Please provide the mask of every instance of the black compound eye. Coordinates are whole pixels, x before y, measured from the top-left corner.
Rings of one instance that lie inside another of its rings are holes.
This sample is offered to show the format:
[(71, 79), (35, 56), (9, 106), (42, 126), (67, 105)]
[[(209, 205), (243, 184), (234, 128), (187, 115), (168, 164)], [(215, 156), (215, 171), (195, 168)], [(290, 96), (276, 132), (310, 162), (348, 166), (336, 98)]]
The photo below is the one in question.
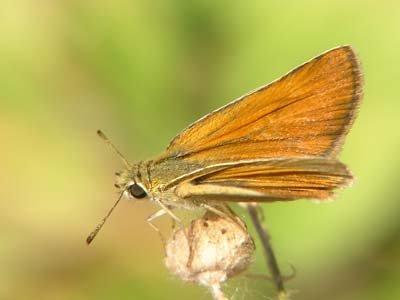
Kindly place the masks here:
[(147, 196), (147, 194), (145, 190), (139, 185), (136, 182), (129, 187), (129, 191), (132, 196), (139, 199), (139, 198), (143, 198)]

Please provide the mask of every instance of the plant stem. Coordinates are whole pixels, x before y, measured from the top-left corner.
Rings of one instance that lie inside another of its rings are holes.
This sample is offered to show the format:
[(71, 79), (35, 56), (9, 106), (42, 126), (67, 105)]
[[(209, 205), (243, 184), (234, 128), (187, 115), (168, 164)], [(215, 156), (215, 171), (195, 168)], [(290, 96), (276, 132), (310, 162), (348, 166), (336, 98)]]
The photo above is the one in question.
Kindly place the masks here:
[(253, 205), (246, 205), (251, 218), (263, 246), (267, 264), (271, 274), (273, 282), (278, 293), (278, 297), (282, 298), (286, 296), (286, 292), (284, 286), (283, 281), (278, 265), (277, 261), (270, 242), (270, 237), (267, 229), (263, 228), (260, 221), (257, 210), (257, 207)]

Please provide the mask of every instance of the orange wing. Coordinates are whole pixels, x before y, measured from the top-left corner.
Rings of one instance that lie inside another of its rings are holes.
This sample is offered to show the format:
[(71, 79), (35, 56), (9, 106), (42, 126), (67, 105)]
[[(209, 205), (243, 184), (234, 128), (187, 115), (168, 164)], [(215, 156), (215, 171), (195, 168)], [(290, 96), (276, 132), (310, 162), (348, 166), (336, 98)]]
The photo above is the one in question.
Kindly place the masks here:
[[(209, 174), (196, 178), (191, 184), (200, 187), (199, 192), (196, 196), (196, 188), (191, 188), (193, 196), (207, 198), (212, 200), (242, 202), (258, 202), (284, 200), (293, 200), (301, 198), (322, 200), (331, 198), (335, 195), (334, 190), (340, 188), (350, 185), (353, 180), (353, 176), (347, 167), (342, 163), (335, 159), (321, 158), (294, 158), (288, 159), (287, 158), (264, 161), (243, 162)], [(229, 193), (220, 192), (226, 189)], [(256, 196), (254, 192), (259, 193)]]
[(351, 46), (344, 46), (329, 51), (296, 68), (281, 78), (213, 112), (189, 126), (181, 133), (172, 140), (167, 150), (168, 156), (191, 161), (229, 161), (273, 157), (316, 156), (335, 157), (340, 150), (345, 136), (353, 122), (358, 108), (362, 93), (362, 74), (358, 60)]

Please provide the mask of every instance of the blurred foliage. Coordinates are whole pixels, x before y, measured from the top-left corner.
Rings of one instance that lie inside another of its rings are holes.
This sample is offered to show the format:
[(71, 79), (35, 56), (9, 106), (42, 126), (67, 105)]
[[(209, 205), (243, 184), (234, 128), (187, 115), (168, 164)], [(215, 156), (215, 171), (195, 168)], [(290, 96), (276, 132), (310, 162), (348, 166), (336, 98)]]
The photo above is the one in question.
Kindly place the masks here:
[[(150, 203), (121, 203), (92, 246), (87, 249), (83, 240), (111, 204), (116, 195), (112, 192), (113, 174), (123, 164), (95, 137), (95, 130), (101, 127), (130, 159), (137, 160), (152, 156), (162, 151), (169, 140), (188, 124), (212, 110), (243, 94), (280, 76), (297, 65), (336, 45), (353, 44), (359, 54), (365, 71), (365, 96), (358, 119), (349, 135), (341, 159), (352, 168), (358, 179), (353, 187), (341, 193), (338, 201), (318, 205), (304, 201), (264, 205), (276, 252), (285, 273), (290, 271), (289, 263), (296, 265), (298, 276), (287, 285), (294, 291), (294, 299), (400, 299), (400, 225), (397, 183), (400, 164), (399, 154), (400, 146), (398, 86), (400, 75), (400, 5), (395, 1), (246, 1), (56, 1), (2, 0), (0, 7), (0, 129), (2, 140), (0, 162), (1, 194), (0, 211), (0, 299), (177, 299), (209, 299), (207, 292), (197, 286), (182, 283), (168, 274), (163, 265), (163, 245), (144, 219), (156, 209)], [(239, 277), (227, 285), (234, 299), (272, 299), (272, 284)], [(263, 259), (259, 250), (251, 272), (265, 272)], [(157, 223), (169, 229), (170, 224), (166, 217)]]

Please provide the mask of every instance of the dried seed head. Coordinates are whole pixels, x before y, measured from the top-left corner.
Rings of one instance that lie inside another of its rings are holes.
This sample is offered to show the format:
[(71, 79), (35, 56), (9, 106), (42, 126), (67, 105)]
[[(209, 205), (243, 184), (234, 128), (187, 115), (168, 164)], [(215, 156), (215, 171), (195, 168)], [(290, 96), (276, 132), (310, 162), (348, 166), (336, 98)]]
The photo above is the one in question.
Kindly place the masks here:
[(247, 269), (250, 263), (255, 248), (254, 243), (246, 228), (245, 224), (238, 218), (234, 220), (216, 215), (208, 211), (202, 218), (192, 221), (188, 227), (176, 230), (166, 244), (166, 254), (165, 263), (168, 269), (185, 281), (197, 282), (202, 285), (209, 287), (216, 299), (224, 299), (223, 295), (220, 289), (220, 283), (224, 282), (229, 278)]

